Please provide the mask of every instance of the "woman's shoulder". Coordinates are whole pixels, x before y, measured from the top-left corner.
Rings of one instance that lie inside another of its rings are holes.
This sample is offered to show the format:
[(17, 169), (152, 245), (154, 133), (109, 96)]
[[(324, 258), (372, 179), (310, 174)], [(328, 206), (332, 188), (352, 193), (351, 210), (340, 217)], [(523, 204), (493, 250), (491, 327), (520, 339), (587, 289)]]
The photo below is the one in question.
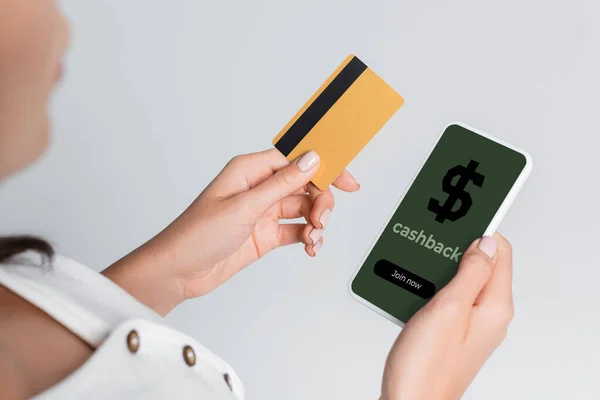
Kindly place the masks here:
[(90, 334), (90, 340), (101, 340), (105, 330), (110, 330), (127, 319), (138, 318), (162, 321), (162, 317), (138, 301), (120, 287), (96, 271), (68, 257), (60, 255), (55, 256), (50, 263), (43, 263), (37, 254), (25, 253), (7, 262), (0, 264), (0, 284), (6, 287), (45, 311), (59, 321), (68, 321), (79, 326), (89, 326), (96, 334)]
[[(159, 398), (161, 393), (174, 393), (199, 394), (200, 398), (219, 393), (224, 394), (214, 397), (220, 399), (243, 398), (244, 388), (236, 374), (230, 366), (195, 339), (168, 326), (163, 319), (100, 273), (64, 256), (56, 256), (50, 264), (40, 264), (33, 254), (0, 264), (0, 284), (43, 311), (81, 339), (95, 351), (89, 359), (66, 378), (41, 393), (39, 398), (66, 398), (111, 397), (133, 392), (147, 398)], [(3, 363), (0, 357), (0, 374), (11, 372), (1, 370), (11, 363)], [(42, 332), (47, 336), (47, 329), (33, 331)], [(16, 391), (24, 385), (13, 385)], [(7, 387), (4, 393), (0, 390), (0, 397), (6, 394)], [(141, 354), (137, 358), (131, 354)]]

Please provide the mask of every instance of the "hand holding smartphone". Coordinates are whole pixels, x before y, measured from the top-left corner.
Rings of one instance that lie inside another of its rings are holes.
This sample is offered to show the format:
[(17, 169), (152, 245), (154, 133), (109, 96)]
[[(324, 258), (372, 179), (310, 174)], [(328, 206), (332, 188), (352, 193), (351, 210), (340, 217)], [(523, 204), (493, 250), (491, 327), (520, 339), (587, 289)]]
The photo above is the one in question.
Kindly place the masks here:
[(530, 156), (525, 152), (461, 123), (452, 123), (444, 129), (423, 165), (356, 271), (349, 285), (351, 295), (361, 303), (401, 326), (406, 322), (442, 288), (447, 284), (456, 273), (462, 254), (475, 239), (494, 232), (531, 171), (532, 165)]

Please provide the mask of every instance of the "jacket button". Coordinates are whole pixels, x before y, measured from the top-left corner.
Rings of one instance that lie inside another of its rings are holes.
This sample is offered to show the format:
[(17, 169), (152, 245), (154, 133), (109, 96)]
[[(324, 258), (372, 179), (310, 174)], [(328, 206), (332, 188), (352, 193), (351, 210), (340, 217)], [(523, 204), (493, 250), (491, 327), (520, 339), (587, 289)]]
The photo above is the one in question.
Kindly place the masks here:
[(233, 391), (233, 388), (230, 375), (227, 373), (226, 372), (223, 376), (226, 383), (230, 390)]
[(195, 365), (196, 361), (196, 356), (194, 351), (192, 347), (188, 345), (185, 345), (183, 349), (183, 357), (187, 365), (191, 366)]
[(133, 330), (128, 334), (127, 339), (127, 346), (129, 350), (131, 353), (135, 353), (138, 351), (140, 344), (140, 339), (138, 334), (136, 330)]

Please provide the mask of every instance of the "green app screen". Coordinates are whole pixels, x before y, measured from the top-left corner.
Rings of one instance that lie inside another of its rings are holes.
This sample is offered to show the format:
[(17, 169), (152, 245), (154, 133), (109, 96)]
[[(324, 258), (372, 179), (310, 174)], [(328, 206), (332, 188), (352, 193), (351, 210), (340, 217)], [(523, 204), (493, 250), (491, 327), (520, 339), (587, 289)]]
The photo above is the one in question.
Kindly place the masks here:
[(406, 322), (420, 308), (455, 275), (462, 254), (475, 239), (481, 237), (526, 165), (526, 157), (520, 153), (458, 125), (450, 125), (443, 134), (352, 282), (352, 292), (402, 321)]

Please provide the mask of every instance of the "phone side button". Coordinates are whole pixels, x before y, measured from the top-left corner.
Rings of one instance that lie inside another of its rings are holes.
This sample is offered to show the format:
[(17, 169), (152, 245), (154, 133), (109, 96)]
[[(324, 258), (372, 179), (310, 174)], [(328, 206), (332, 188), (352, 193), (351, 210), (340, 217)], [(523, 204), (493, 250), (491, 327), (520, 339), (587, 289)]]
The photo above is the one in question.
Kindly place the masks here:
[(435, 285), (431, 282), (386, 260), (383, 259), (376, 262), (374, 269), (376, 275), (406, 290), (424, 299), (429, 299), (434, 295), (436, 290)]

